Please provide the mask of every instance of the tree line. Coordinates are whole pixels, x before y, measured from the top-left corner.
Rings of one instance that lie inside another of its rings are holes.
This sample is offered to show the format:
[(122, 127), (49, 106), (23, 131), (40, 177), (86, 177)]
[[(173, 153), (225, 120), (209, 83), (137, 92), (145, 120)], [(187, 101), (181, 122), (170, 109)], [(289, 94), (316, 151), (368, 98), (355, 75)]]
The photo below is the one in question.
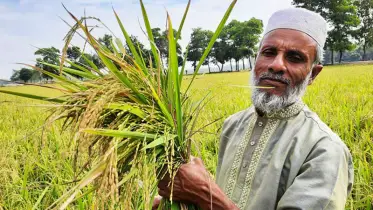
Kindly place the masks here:
[[(325, 57), (333, 65), (336, 58), (340, 64), (342, 60), (351, 61), (373, 59), (373, 0), (293, 0), (292, 4), (298, 7), (309, 9), (318, 13), (326, 19), (329, 25), (328, 35), (326, 44), (324, 48), (325, 52)], [(263, 23), (260, 19), (252, 18), (250, 20), (244, 21), (233, 20), (225, 26), (223, 30), (203, 64), (207, 66), (209, 73), (212, 72), (211, 65), (215, 65), (220, 73), (224, 70), (224, 64), (229, 63), (230, 67), (230, 71), (239, 71), (240, 61), (244, 69), (246, 68), (245, 59), (248, 59), (248, 67), (251, 69), (253, 65), (250, 58), (255, 58), (260, 37), (263, 31)], [(184, 60), (189, 61), (194, 69), (201, 57), (204, 50), (208, 45), (210, 40), (213, 35), (212, 31), (199, 28), (194, 28), (190, 37), (190, 41), (184, 51), (178, 43), (177, 48), (179, 67), (183, 64)], [(99, 69), (104, 67), (99, 58), (95, 53), (88, 53), (76, 46), (70, 46), (67, 50), (67, 57), (69, 60), (67, 67), (79, 70), (75, 67), (77, 63), (89, 66), (93, 64)], [(60, 50), (54, 47), (38, 49), (34, 54), (38, 56), (35, 66), (43, 69), (51, 73), (57, 74), (58, 70), (42, 63), (53, 64), (59, 66), (60, 58)], [(167, 65), (168, 51), (168, 46), (167, 31), (159, 28), (152, 28), (155, 44), (160, 52), (162, 62)], [(47, 75), (25, 68), (14, 71), (11, 80), (14, 81), (34, 81), (47, 80), (52, 79)], [(151, 50), (147, 48), (139, 41), (137, 37), (132, 35), (131, 38), (133, 42), (142, 54), (143, 58), (149, 65), (155, 62), (151, 56)], [(113, 36), (106, 34), (97, 40), (108, 49), (114, 52), (113, 41)], [(236, 64), (234, 69), (232, 62)], [(337, 57), (334, 53), (338, 53)]]
[(305, 8), (318, 13), (326, 19), (329, 25), (328, 36), (326, 44), (324, 49), (329, 51), (331, 55), (328, 55), (331, 64), (334, 64), (334, 58), (335, 60), (334, 52), (338, 52), (338, 60), (340, 64), (344, 55), (345, 51), (350, 52), (358, 48), (362, 53), (361, 60), (368, 60), (367, 53), (369, 48), (373, 47), (373, 0), (295, 0), (291, 3), (297, 7)]
[[(207, 58), (204, 64), (208, 66), (209, 72), (211, 72), (211, 64), (216, 65), (221, 73), (225, 63), (230, 62), (231, 70), (239, 71), (238, 65), (241, 60), (245, 69), (244, 59), (255, 56), (256, 48), (263, 30), (263, 24), (261, 20), (252, 17), (249, 21), (243, 21), (233, 20), (225, 26), (220, 36)], [(208, 45), (210, 40), (213, 35), (212, 31), (199, 28), (194, 28), (186, 50), (183, 51), (179, 43), (177, 43), (177, 49), (179, 66), (183, 65), (184, 60), (191, 62), (194, 69), (197, 63), (200, 59), (204, 50)], [(99, 69), (104, 67), (99, 58), (95, 53), (86, 53), (80, 48), (76, 46), (69, 46), (67, 49), (67, 56), (68, 60), (66, 67), (79, 70), (74, 64), (89, 66), (93, 64)], [(36, 50), (34, 54), (38, 56), (35, 66), (53, 74), (58, 74), (58, 69), (44, 64), (45, 63), (52, 64), (58, 66), (60, 65), (60, 50), (52, 46), (49, 48), (43, 48)], [(28, 68), (23, 68), (19, 70), (14, 70), (11, 77), (11, 81), (33, 82), (42, 80), (49, 81), (51, 77)], [(168, 53), (168, 47), (167, 30), (162, 30), (159, 28), (153, 28), (152, 31), (154, 37), (154, 41), (160, 53), (162, 62), (167, 65)], [(137, 37), (132, 35), (131, 40), (142, 54), (144, 60), (148, 65), (156, 63), (151, 56), (151, 50), (147, 48), (139, 41)], [(114, 53), (113, 38), (111, 35), (106, 34), (97, 41)], [(237, 64), (233, 70), (232, 61)], [(251, 69), (253, 67), (249, 58), (249, 65)], [(128, 54), (131, 52), (126, 45)]]

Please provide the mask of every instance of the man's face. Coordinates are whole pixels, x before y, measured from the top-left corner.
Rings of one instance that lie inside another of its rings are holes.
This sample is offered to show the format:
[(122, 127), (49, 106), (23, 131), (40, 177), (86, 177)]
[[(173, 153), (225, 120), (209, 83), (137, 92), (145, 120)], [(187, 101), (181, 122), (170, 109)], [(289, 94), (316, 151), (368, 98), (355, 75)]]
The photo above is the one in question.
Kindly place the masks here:
[[(263, 40), (258, 55), (254, 70), (253, 81), (256, 86), (274, 87), (271, 89), (254, 89), (253, 96), (254, 105), (258, 105), (263, 111), (271, 111), (274, 109), (282, 108), (293, 103), (302, 96), (307, 85), (311, 83), (312, 79), (322, 70), (322, 65), (317, 65), (313, 66), (316, 56), (316, 42), (309, 36), (299, 31), (287, 29), (277, 29), (266, 35)], [(260, 106), (267, 106), (268, 104), (273, 107), (268, 108)]]

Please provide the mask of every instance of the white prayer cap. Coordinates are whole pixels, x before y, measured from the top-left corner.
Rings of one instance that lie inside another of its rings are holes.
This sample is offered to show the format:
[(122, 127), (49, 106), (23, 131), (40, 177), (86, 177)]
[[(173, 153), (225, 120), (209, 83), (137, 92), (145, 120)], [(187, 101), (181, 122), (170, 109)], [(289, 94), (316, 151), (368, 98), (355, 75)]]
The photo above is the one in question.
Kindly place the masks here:
[(327, 35), (327, 24), (325, 20), (322, 16), (317, 13), (301, 8), (290, 8), (288, 9), (280, 10), (274, 13), (270, 18), (267, 25), (264, 35), (276, 29), (291, 29), (300, 31), (308, 35), (312, 38), (317, 42), (319, 46), (324, 47)]

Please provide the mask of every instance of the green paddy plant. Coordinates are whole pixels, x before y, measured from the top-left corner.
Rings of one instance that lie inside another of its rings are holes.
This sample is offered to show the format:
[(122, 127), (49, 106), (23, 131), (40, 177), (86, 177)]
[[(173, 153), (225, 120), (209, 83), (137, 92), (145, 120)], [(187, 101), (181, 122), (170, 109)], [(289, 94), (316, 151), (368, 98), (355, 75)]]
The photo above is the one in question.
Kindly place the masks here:
[[(150, 55), (143, 53), (131, 39), (117, 13), (113, 11), (124, 38), (127, 48), (120, 38), (114, 37), (110, 49), (101, 44), (92, 34), (92, 28), (88, 26), (87, 21), (97, 21), (102, 24), (98, 18), (84, 17), (79, 19), (67, 10), (69, 14), (75, 23), (67, 35), (59, 66), (46, 63), (41, 64), (58, 69), (60, 74), (50, 73), (36, 66), (27, 65), (34, 69), (53, 78), (58, 82), (58, 90), (63, 89), (63, 95), (57, 98), (49, 98), (36, 95), (0, 90), (0, 92), (47, 101), (56, 104), (48, 120), (53, 121), (57, 120), (62, 121), (62, 130), (72, 129), (75, 134), (73, 141), (76, 146), (74, 158), (76, 178), (76, 185), (71, 188), (49, 207), (63, 209), (76, 200), (93, 193), (92, 208), (107, 209), (151, 209), (153, 199), (157, 192), (157, 181), (167, 175), (173, 177), (177, 171), (180, 165), (189, 161), (192, 146), (191, 139), (199, 128), (195, 128), (195, 122), (205, 101), (192, 101), (189, 90), (200, 68), (222, 30), (225, 23), (236, 2), (232, 1), (216, 30), (208, 46), (205, 50), (185, 91), (181, 91), (182, 80), (185, 64), (179, 70), (176, 45), (181, 33), (190, 5), (189, 1), (180, 25), (175, 35), (170, 17), (167, 13), (168, 49), (168, 56), (167, 63), (163, 62), (154, 41), (150, 24), (143, 2), (140, 0), (141, 8), (147, 35), (150, 43), (151, 51)], [(66, 51), (74, 35), (80, 35), (95, 51), (104, 65), (101, 69), (87, 59), (88, 65), (76, 64), (66, 58)], [(197, 207), (163, 200), (159, 208), (170, 209), (197, 209)], [(78, 161), (86, 161), (83, 167), (78, 167)], [(69, 63), (73, 68), (66, 67), (64, 63)]]

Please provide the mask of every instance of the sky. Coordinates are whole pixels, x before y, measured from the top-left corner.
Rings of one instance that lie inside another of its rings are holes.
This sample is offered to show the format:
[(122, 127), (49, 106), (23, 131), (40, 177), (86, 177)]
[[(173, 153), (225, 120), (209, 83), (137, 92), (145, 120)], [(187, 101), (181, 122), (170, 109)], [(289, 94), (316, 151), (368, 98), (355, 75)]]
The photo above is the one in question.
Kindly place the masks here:
[[(0, 79), (9, 79), (13, 71), (22, 68), (18, 63), (34, 64), (36, 59), (34, 52), (39, 48), (49, 47), (53, 46), (61, 50), (64, 44), (63, 39), (69, 28), (61, 19), (73, 24), (74, 22), (64, 9), (61, 2), (77, 17), (84, 16), (84, 10), (87, 16), (94, 16), (98, 18), (106, 24), (116, 36), (122, 38), (121, 33), (112, 10), (112, 7), (116, 10), (122, 21), (127, 32), (136, 36), (144, 43), (146, 42), (146, 37), (143, 32), (144, 27), (139, 0), (0, 0)], [(186, 46), (190, 39), (190, 35), (193, 28), (200, 27), (204, 29), (215, 30), (232, 0), (192, 0), (191, 6), (181, 35), (182, 39), (180, 43), (182, 47)], [(228, 22), (233, 19), (241, 21), (248, 20), (253, 17), (263, 20), (264, 26), (265, 27), (270, 15), (277, 10), (291, 7), (291, 0), (238, 0), (235, 7), (232, 12)], [(188, 0), (144, 0), (152, 28), (158, 27), (164, 30), (166, 23), (166, 11), (170, 14), (174, 28), (177, 28), (180, 22)], [(106, 33), (110, 33), (103, 27), (94, 30), (95, 35), (100, 36)], [(76, 37), (71, 44), (82, 47), (85, 42), (80, 38)]]

